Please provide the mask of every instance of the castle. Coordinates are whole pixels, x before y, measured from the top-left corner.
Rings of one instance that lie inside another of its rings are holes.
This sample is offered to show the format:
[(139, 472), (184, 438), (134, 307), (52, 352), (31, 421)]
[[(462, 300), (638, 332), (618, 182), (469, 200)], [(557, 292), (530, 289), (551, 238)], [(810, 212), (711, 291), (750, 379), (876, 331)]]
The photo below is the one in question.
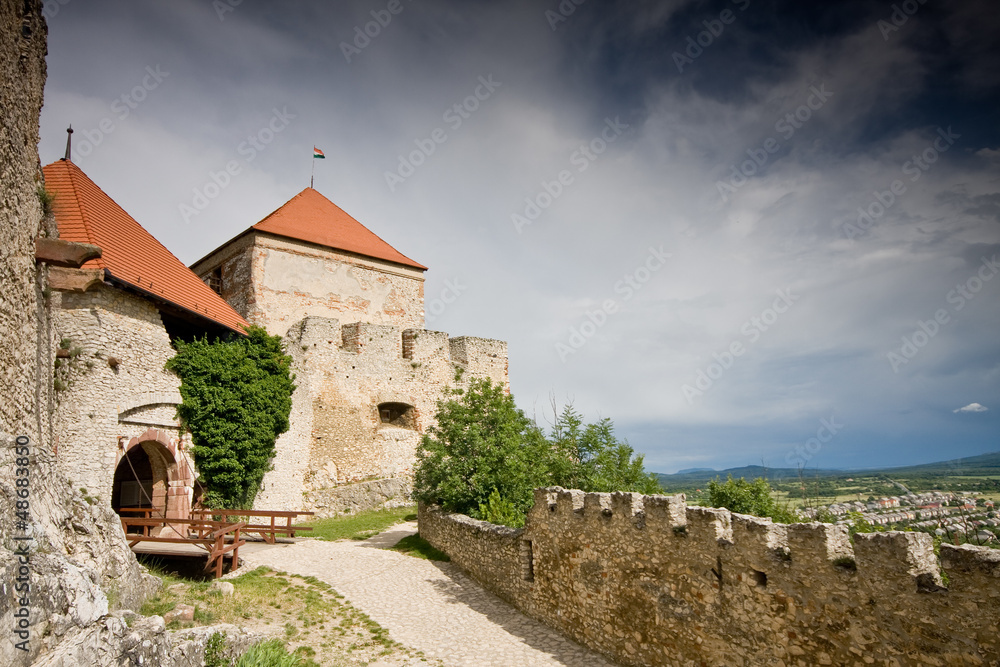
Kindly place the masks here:
[(187, 268), (72, 162), (65, 158), (43, 168), (47, 188), (54, 196), (53, 211), (61, 240), (96, 245), (101, 254), (80, 265), (51, 269), (57, 341), (55, 439), (58, 464), (77, 486), (115, 507), (154, 507), (169, 517), (184, 517), (200, 494), (189, 435), (176, 418), (180, 380), (163, 366), (174, 353), (172, 340), (237, 332), (252, 323), (283, 337), (296, 376), (289, 430), (277, 439), (273, 469), (266, 475), (256, 505), (272, 509), (316, 511), (319, 515), (408, 501), (417, 444), (432, 421), (444, 386), (465, 386), (472, 377), (508, 384), (506, 343), (424, 330), (424, 267), (395, 249), (314, 189), (307, 188), (265, 218)]

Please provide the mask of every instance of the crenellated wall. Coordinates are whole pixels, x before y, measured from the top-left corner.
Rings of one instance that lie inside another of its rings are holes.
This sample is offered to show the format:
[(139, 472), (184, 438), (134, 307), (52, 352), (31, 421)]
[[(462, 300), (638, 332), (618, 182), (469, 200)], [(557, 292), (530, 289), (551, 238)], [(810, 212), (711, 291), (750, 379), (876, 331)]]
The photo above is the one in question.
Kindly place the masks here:
[(938, 559), (929, 534), (896, 532), (849, 535), (845, 526), (817, 523), (783, 525), (717, 508), (688, 507), (683, 496), (645, 496), (629, 493), (602, 494), (539, 488), (524, 530), (514, 530), (421, 506), (420, 534), (493, 592), (555, 628), (624, 665), (802, 665), (1000, 665), (1000, 551), (983, 547), (942, 545)]
[[(274, 469), (266, 475), (256, 506), (274, 509), (310, 509), (322, 516), (372, 506), (409, 502), (410, 481), (420, 437), (433, 422), (436, 406), (446, 387), (465, 387), (472, 378), (489, 378), (508, 387), (506, 342), (470, 337), (449, 338), (446, 333), (361, 322), (342, 325), (336, 318), (308, 317), (291, 326), (285, 338), (286, 350), (292, 357), (296, 377), (289, 431), (278, 438)], [(411, 407), (405, 418), (396, 423), (382, 423), (379, 405), (399, 404)]]

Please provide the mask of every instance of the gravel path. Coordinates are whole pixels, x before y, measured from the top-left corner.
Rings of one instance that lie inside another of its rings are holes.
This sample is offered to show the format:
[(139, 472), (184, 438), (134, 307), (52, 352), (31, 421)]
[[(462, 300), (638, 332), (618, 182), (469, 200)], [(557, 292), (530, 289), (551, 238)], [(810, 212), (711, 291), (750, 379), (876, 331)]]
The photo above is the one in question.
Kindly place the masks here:
[(241, 556), (250, 568), (265, 565), (275, 569), (317, 578), (328, 583), (354, 605), (388, 630), (392, 639), (442, 661), (450, 667), (512, 667), (529, 666), (614, 667), (611, 663), (518, 611), (478, 585), (453, 564), (425, 560), (386, 550), (400, 539), (417, 531), (416, 521), (399, 525), (366, 541), (326, 541), (307, 539), (287, 544), (271, 545), (252, 543), (241, 549)]

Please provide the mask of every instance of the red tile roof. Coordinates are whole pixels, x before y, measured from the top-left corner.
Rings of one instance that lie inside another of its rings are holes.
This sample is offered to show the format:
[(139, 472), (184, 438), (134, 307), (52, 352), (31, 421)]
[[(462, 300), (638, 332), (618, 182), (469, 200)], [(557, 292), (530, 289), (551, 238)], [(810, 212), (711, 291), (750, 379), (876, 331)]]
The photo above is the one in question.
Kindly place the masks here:
[(61, 239), (101, 246), (103, 257), (86, 262), (82, 268), (102, 268), (117, 280), (140, 289), (158, 298), (212, 320), (231, 329), (240, 330), (248, 324), (245, 320), (93, 182), (79, 167), (67, 160), (60, 160), (43, 168), (47, 189), (55, 195), (53, 208)]
[(281, 207), (256, 224), (251, 229), (303, 241), (424, 270), (428, 268), (402, 254), (313, 188), (306, 188)]

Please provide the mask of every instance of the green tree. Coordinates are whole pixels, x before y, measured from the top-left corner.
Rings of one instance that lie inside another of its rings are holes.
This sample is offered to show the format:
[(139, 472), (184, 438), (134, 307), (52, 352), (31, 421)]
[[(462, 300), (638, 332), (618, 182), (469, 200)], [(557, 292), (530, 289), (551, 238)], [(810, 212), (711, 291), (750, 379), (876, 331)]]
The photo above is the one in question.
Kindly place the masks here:
[(249, 327), (246, 336), (232, 335), (224, 339), (211, 340), (207, 338), (176, 342), (177, 354), (167, 362), (167, 367), (180, 377), (183, 402), (178, 408), (178, 414), (192, 434), (195, 465), (207, 489), (205, 500), (207, 505), (216, 508), (248, 508), (252, 506), (264, 475), (271, 467), (276, 437), (288, 429), (294, 378), (290, 372), (291, 358), (283, 352), (281, 337), (268, 335), (262, 327)]
[(612, 421), (606, 418), (592, 424), (584, 425), (580, 416), (569, 404), (563, 410), (556, 421), (550, 437), (551, 453), (549, 466), (550, 484), (596, 492), (632, 491), (650, 494), (661, 493), (663, 490), (655, 475), (645, 472), (642, 455), (637, 455), (627, 441), (617, 439)]
[(453, 389), (448, 398), (439, 401), (435, 425), (428, 429), (418, 449), (414, 479), (415, 497), (426, 503), (439, 505), (447, 511), (477, 516), (481, 506), (488, 506), (490, 495), (495, 491), (520, 514), (525, 514), (533, 501), (532, 488), (546, 482), (544, 464), (546, 443), (542, 434), (530, 419), (515, 405), (513, 397), (504, 391), (503, 387), (488, 380), (472, 379), (467, 390)]
[(749, 482), (744, 478), (734, 479), (730, 474), (724, 484), (717, 479), (709, 481), (709, 504), (713, 507), (726, 508), (733, 512), (771, 518), (782, 523), (791, 523), (797, 521), (795, 515), (786, 508), (778, 505), (772, 494), (772, 490), (767, 480), (761, 477)]
[(629, 443), (616, 439), (611, 421), (606, 419), (586, 426), (572, 407), (567, 406), (557, 419), (550, 439), (516, 406), (513, 397), (488, 380), (472, 380), (467, 391), (455, 390), (438, 404), (437, 425), (429, 429), (418, 448), (415, 475), (415, 495), (420, 501), (439, 505), (446, 510), (516, 527), (522, 525), (533, 500), (533, 488), (556, 485), (588, 491), (633, 491), (658, 494), (662, 489), (654, 476), (643, 471), (643, 456), (636, 456)]

